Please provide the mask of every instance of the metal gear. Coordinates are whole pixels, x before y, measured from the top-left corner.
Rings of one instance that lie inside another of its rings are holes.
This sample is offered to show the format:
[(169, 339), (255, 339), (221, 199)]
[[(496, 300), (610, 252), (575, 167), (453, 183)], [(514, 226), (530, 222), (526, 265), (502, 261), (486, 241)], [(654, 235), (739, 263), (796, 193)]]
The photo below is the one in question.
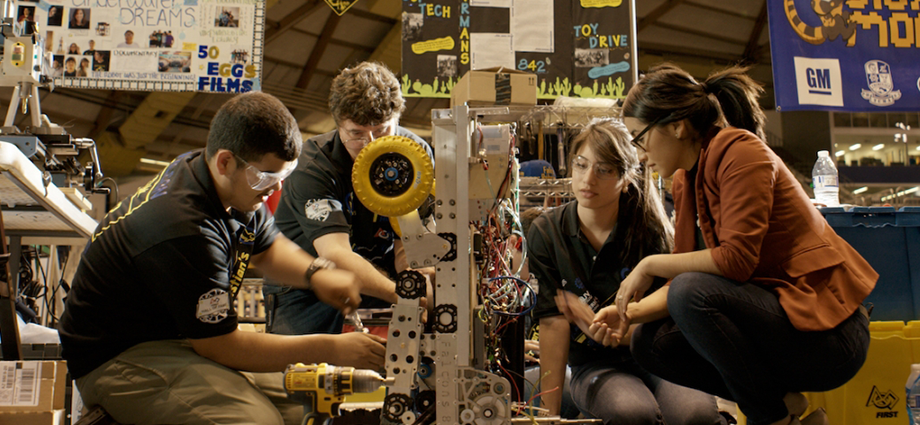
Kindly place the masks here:
[(390, 394), (385, 397), (383, 410), (382, 411), (382, 416), (386, 419), (393, 422), (401, 423), (401, 416), (413, 405), (412, 400), (407, 394)]
[(427, 287), (424, 276), (420, 273), (414, 270), (404, 270), (398, 274), (396, 282), (396, 292), (399, 297), (409, 299), (417, 299), (425, 295)]
[(423, 412), (427, 409), (435, 404), (436, 400), (436, 392), (432, 390), (427, 390), (425, 391), (421, 391), (416, 398), (416, 402), (415, 406), (416, 410)]
[[(453, 333), (457, 331), (457, 306), (450, 304), (442, 304), (435, 307), (433, 315), (433, 328), (436, 332), (443, 333)], [(450, 320), (446, 324), (444, 320), (446, 318)]]

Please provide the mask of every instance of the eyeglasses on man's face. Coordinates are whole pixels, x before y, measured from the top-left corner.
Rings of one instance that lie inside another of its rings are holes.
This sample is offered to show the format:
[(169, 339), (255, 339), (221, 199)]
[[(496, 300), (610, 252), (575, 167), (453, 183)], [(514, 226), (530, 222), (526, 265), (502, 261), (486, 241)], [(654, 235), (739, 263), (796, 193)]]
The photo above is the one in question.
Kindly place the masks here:
[(617, 173), (615, 168), (609, 164), (605, 163), (592, 163), (584, 157), (579, 155), (572, 159), (571, 166), (574, 174), (578, 174), (580, 175), (585, 173), (593, 168), (594, 175), (601, 180), (609, 180), (617, 178)]
[(392, 134), (394, 126), (391, 120), (376, 126), (361, 126), (355, 125), (349, 121), (340, 129), (341, 133), (342, 142), (350, 146), (359, 146), (363, 147), (372, 141)]
[(248, 183), (253, 190), (264, 190), (277, 184), (289, 176), (296, 169), (298, 161), (296, 159), (286, 168), (278, 172), (268, 172), (259, 170), (237, 155), (234, 154), (235, 159), (245, 166), (245, 171)]

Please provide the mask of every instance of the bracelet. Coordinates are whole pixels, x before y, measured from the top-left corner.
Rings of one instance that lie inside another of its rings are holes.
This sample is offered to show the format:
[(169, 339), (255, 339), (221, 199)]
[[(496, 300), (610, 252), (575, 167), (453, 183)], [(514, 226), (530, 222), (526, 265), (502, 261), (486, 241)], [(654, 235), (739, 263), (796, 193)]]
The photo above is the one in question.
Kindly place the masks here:
[(311, 280), (314, 274), (318, 271), (324, 269), (335, 269), (336, 267), (335, 263), (325, 258), (321, 257), (317, 257), (310, 265), (307, 269), (304, 275), (304, 281), (307, 285), (307, 289), (311, 289)]

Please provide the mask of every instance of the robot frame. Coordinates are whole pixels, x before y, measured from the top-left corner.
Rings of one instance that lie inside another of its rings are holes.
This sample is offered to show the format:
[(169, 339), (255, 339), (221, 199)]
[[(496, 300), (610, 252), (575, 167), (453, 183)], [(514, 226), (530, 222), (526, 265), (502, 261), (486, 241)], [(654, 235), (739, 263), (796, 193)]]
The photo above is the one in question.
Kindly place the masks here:
[[(398, 300), (388, 327), (386, 361), (387, 391), (380, 423), (491, 425), (515, 423), (595, 423), (599, 420), (571, 420), (535, 415), (524, 393), (522, 371), (509, 372), (509, 363), (523, 362), (523, 319), (535, 303), (535, 293), (508, 263), (507, 237), (513, 233), (521, 234), (516, 197), (518, 178), (514, 149), (514, 122), (527, 111), (513, 111), (506, 107), (472, 109), (462, 104), (449, 109), (432, 110), (433, 142), (437, 166), (432, 170), (430, 158), (411, 140), (394, 136), (382, 138), (368, 145), (356, 158), (353, 173), (356, 196), (374, 212), (397, 219), (394, 228), (402, 239), (410, 268), (397, 277)], [(427, 328), (421, 319), (425, 309), (419, 303), (426, 290), (425, 278), (415, 269), (432, 266), (436, 269), (434, 301)], [(434, 189), (435, 174), (438, 178), (433, 214), (438, 232), (430, 230), (416, 211)]]

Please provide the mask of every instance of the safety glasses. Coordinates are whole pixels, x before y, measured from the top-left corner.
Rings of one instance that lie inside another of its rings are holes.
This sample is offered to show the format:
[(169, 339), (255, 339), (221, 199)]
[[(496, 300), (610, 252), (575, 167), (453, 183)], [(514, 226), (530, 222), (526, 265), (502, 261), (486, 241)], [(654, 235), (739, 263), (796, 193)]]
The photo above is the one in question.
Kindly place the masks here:
[(271, 172), (261, 171), (256, 168), (237, 155), (233, 156), (245, 166), (245, 171), (248, 182), (252, 189), (257, 190), (263, 190), (275, 185), (289, 176), (296, 169), (298, 162), (296, 158), (288, 167), (281, 171), (277, 172)]
[(609, 180), (616, 179), (618, 175), (615, 169), (611, 165), (604, 163), (592, 163), (580, 155), (577, 155), (571, 162), (573, 173), (581, 175), (593, 169), (595, 176), (600, 180)]

